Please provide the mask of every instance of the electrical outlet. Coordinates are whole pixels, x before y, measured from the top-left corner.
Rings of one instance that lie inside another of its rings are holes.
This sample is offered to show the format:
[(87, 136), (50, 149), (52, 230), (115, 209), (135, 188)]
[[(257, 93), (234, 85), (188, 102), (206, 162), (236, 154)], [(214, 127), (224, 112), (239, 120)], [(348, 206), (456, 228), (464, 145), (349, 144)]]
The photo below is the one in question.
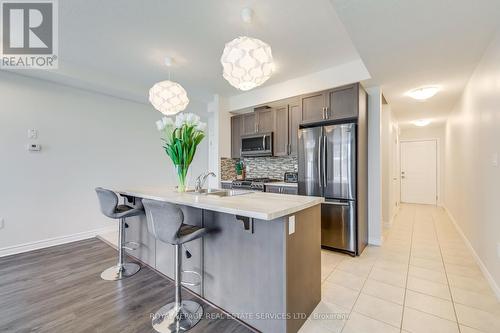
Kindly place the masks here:
[(293, 216), (290, 216), (288, 220), (289, 220), (289, 224), (288, 233), (290, 235), (294, 233), (295, 233), (295, 215), (291, 215)]
[(4, 218), (2, 217), (0, 217), (0, 229), (3, 229), (5, 225), (4, 220)]
[(497, 167), (499, 166), (498, 153), (497, 154), (496, 152), (491, 155), (491, 163), (493, 167)]

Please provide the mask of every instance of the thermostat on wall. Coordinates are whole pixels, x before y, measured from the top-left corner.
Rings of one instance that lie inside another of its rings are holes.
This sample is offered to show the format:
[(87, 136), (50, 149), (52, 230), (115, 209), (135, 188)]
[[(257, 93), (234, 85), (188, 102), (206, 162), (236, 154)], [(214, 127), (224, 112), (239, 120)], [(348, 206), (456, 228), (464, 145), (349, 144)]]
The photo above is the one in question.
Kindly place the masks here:
[(42, 148), (40, 144), (36, 144), (32, 143), (33, 144), (28, 144), (27, 147), (28, 151), (32, 152), (36, 152), (41, 151), (41, 147)]

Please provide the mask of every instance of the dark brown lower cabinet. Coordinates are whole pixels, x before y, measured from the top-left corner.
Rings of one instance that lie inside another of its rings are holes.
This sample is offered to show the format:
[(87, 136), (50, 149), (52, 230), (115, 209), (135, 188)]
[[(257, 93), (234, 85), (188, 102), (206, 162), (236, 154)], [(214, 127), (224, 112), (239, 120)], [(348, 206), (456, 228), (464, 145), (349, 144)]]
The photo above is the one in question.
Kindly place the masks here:
[(298, 194), (298, 188), (294, 186), (289, 186), (271, 185), (266, 185), (265, 190), (266, 192), (273, 193), (287, 194), (296, 195)]

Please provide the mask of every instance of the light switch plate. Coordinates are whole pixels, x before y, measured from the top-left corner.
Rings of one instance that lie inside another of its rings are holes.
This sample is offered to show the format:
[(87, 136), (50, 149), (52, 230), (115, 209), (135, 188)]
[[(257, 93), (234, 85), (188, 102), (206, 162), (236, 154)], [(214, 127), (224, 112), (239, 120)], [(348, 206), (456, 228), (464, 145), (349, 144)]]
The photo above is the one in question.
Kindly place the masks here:
[(288, 234), (290, 235), (294, 233), (295, 233), (295, 215), (293, 215), (288, 218), (288, 225), (289, 223)]
[(28, 129), (28, 139), (37, 139), (38, 135), (38, 131), (35, 129)]

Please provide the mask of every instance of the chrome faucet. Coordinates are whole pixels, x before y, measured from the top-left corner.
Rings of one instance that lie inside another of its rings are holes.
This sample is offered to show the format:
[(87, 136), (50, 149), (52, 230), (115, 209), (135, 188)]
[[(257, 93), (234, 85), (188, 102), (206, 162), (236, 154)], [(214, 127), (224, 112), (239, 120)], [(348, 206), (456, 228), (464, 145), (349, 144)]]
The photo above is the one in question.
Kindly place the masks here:
[(207, 172), (199, 175), (196, 179), (195, 188), (195, 192), (201, 192), (202, 189), (206, 181), (209, 176), (218, 177), (212, 172)]

